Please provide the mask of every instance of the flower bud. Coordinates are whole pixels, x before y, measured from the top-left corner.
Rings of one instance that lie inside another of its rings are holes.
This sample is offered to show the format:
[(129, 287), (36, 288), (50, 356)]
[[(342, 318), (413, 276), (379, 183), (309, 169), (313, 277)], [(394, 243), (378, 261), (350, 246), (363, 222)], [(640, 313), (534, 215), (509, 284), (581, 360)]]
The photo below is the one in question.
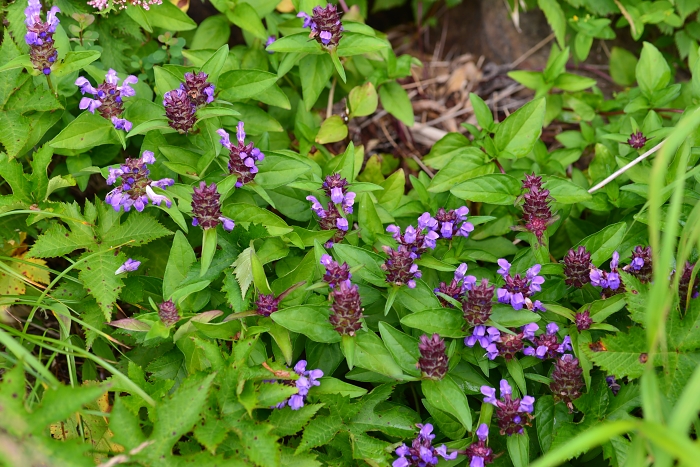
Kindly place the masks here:
[(552, 224), (556, 220), (551, 211), (549, 204), (553, 199), (550, 195), (550, 191), (542, 188), (542, 178), (533, 174), (531, 175), (526, 175), (526, 178), (522, 185), (524, 189), (530, 190), (522, 196), (524, 200), (522, 207), (523, 209), (523, 221), (525, 230), (529, 231), (536, 236), (540, 244), (542, 243), (542, 238), (548, 226)]
[(489, 286), (488, 279), (482, 279), (481, 283), (477, 286), (473, 286), (472, 288), (467, 290), (465, 298), (462, 305), (463, 315), (466, 322), (473, 326), (483, 325), (490, 317), (492, 309), (494, 292), (495, 286)]
[(593, 322), (590, 317), (590, 313), (587, 309), (586, 311), (579, 313), (575, 313), (575, 323), (576, 327), (579, 332), (590, 329)]
[(578, 360), (572, 354), (566, 354), (556, 361), (554, 369), (551, 376), (552, 380), (550, 387), (556, 401), (562, 400), (568, 407), (570, 412), (573, 412), (573, 406), (572, 401), (580, 397), (584, 386), (583, 371)]
[(362, 309), (361, 304), (361, 300), (358, 286), (353, 284), (348, 280), (340, 282), (338, 287), (330, 292), (329, 297), (333, 302), (331, 306), (332, 313), (329, 319), (333, 326), (339, 334), (344, 335), (354, 336), (357, 330), (361, 328)]
[(201, 226), (204, 230), (214, 228), (221, 222), (225, 230), (232, 231), (235, 225), (233, 220), (222, 216), (219, 201), (220, 196), (215, 183), (207, 186), (205, 181), (201, 181), (199, 187), (195, 187), (192, 197), (192, 215), (193, 217), (192, 226)]
[(448, 369), (448, 361), (446, 353), (444, 340), (440, 338), (438, 334), (434, 334), (430, 337), (424, 334), (420, 338), (419, 347), (420, 357), (416, 367), (421, 370), (422, 376), (425, 378), (440, 380), (444, 377)]
[(196, 106), (189, 97), (181, 84), (180, 88), (165, 93), (163, 103), (165, 110), (166, 116), (169, 120), (169, 126), (176, 130), (182, 134), (188, 133), (193, 127), (195, 123), (195, 118)]
[(642, 149), (645, 145), (648, 140), (641, 131), (637, 131), (631, 134), (627, 142), (632, 148), (637, 149)]
[(179, 321), (180, 316), (176, 307), (172, 300), (168, 300), (159, 304), (159, 308), (158, 315), (164, 325), (169, 327)]
[(565, 281), (566, 285), (581, 288), (586, 284), (590, 283), (590, 276), (589, 276), (591, 264), (590, 260), (591, 255), (584, 246), (579, 246), (576, 250), (570, 249), (563, 260)]
[(214, 100), (214, 94), (215, 86), (207, 81), (208, 75), (204, 72), (193, 73), (188, 71), (184, 76), (185, 80), (183, 84), (183, 89), (187, 94), (192, 102), (198, 107), (209, 103)]
[(310, 38), (314, 39), (324, 47), (328, 49), (336, 47), (342, 37), (342, 33), (343, 29), (337, 9), (334, 5), (329, 4), (324, 8), (318, 6), (313, 8), (313, 13), (310, 17), (308, 14), (301, 12), (296, 16), (304, 18), (303, 28), (311, 28)]
[(406, 284), (410, 288), (415, 288), (416, 284), (415, 279), (420, 278), (422, 275), (414, 261), (414, 256), (404, 245), (399, 245), (399, 247), (395, 250), (385, 245), (383, 248), (388, 257), (384, 264), (380, 265), (382, 269), (387, 272), (386, 281), (399, 286)]

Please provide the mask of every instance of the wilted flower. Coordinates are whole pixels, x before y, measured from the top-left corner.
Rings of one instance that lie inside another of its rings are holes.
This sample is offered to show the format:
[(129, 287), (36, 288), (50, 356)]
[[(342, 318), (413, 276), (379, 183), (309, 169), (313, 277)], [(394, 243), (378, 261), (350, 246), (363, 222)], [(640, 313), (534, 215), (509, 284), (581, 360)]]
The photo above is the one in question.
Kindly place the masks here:
[(640, 130), (639, 130), (631, 134), (627, 142), (631, 147), (635, 149), (639, 149), (643, 148), (648, 140)]
[(592, 286), (601, 287), (603, 290), (601, 294), (605, 298), (622, 292), (625, 290), (620, 281), (620, 277), (617, 271), (619, 264), (619, 254), (616, 250), (612, 255), (612, 259), (610, 263), (610, 273), (597, 268), (592, 268), (589, 274)]
[(556, 401), (562, 400), (568, 407), (570, 412), (573, 412), (573, 406), (572, 401), (580, 397), (584, 386), (583, 371), (578, 360), (572, 354), (566, 354), (556, 361), (554, 369), (551, 376), (552, 380), (550, 387)]
[(519, 274), (511, 275), (510, 270), (511, 264), (504, 259), (499, 259), (497, 264), (501, 267), (497, 272), (504, 278), (505, 282), (504, 287), (497, 289), (498, 303), (510, 304), (515, 310), (521, 310), (524, 306), (528, 309), (536, 311), (545, 311), (544, 306), (536, 299), (533, 303), (529, 297), (535, 293), (541, 291), (541, 286), (545, 281), (544, 277), (538, 275), (541, 269), (541, 265), (537, 264), (528, 269), (524, 278)]
[(581, 288), (586, 284), (590, 283), (590, 275), (591, 263), (590, 261), (591, 255), (584, 246), (579, 246), (576, 250), (570, 249), (563, 260), (565, 281), (566, 285)]
[(542, 244), (542, 238), (548, 226), (555, 222), (558, 217), (553, 216), (549, 204), (553, 199), (550, 195), (550, 191), (542, 188), (542, 178), (533, 174), (527, 175), (522, 185), (524, 189), (530, 190), (522, 196), (524, 200), (522, 207), (523, 213), (524, 230), (531, 232), (537, 237), (539, 243)]
[(137, 270), (141, 264), (141, 262), (129, 258), (126, 262), (119, 267), (115, 272), (115, 276), (126, 272), (133, 272)]
[(339, 282), (339, 286), (330, 292), (329, 297), (332, 301), (331, 309), (332, 313), (329, 319), (334, 328), (339, 334), (344, 335), (354, 336), (357, 330), (361, 328), (362, 309), (361, 304), (361, 300), (358, 286), (353, 284), (348, 280)]
[(555, 358), (567, 351), (572, 350), (571, 344), (571, 340), (569, 336), (565, 336), (560, 344), (557, 335), (559, 328), (556, 323), (550, 323), (546, 325), (546, 332), (537, 337), (529, 337), (535, 347), (524, 347), (523, 354), (530, 356), (534, 356), (541, 359), (550, 358)]
[[(436, 294), (441, 293), (451, 297), (456, 300), (461, 300), (464, 292), (473, 287), (476, 281), (476, 276), (465, 276), (468, 267), (466, 263), (462, 263), (456, 268), (452, 281), (448, 284), (441, 282), (439, 287), (435, 288), (434, 291)], [(453, 306), (438, 294), (438, 299), (442, 305), (451, 307)]]
[(577, 313), (575, 315), (575, 323), (576, 327), (579, 332), (590, 329), (593, 322), (590, 317), (590, 313), (588, 309), (583, 312)]
[(679, 290), (679, 301), (681, 310), (685, 310), (687, 305), (688, 295), (690, 291), (690, 298), (697, 298), (699, 294), (698, 290), (700, 283), (700, 277), (696, 276), (691, 287), (692, 274), (696, 264), (686, 261), (679, 282), (678, 292)]
[(219, 200), (220, 196), (215, 183), (207, 186), (205, 181), (201, 181), (199, 187), (195, 187), (192, 199), (192, 214), (193, 218), (192, 223), (193, 226), (201, 226), (204, 230), (214, 228), (222, 222), (224, 230), (231, 231), (235, 226), (234, 221), (226, 217), (222, 216)]
[(400, 457), (392, 463), (392, 467), (425, 467), (438, 464), (438, 455), (446, 460), (453, 460), (459, 454), (455, 451), (449, 454), (447, 452), (447, 448), (444, 444), (438, 448), (432, 447), (432, 441), (436, 436), (432, 434), (433, 426), (430, 424), (416, 424), (420, 431), (418, 435), (410, 447), (403, 444), (394, 451)]
[(488, 438), (489, 430), (488, 425), (482, 423), (476, 431), (478, 441), (472, 444), (466, 448), (465, 453), (470, 459), (469, 467), (482, 467), (493, 462), (493, 453), (491, 449), (485, 445)]
[[(432, 230), (436, 231), (441, 238), (448, 239), (458, 236), (468, 237), (470, 232), (474, 231), (474, 226), (466, 220), (469, 210), (465, 205), (455, 210), (451, 210), (447, 211), (443, 208), (438, 209), (435, 218), (435, 226)], [(428, 213), (424, 213), (421, 217), (428, 215)]]
[(169, 126), (182, 134), (188, 133), (193, 127), (196, 120), (195, 115), (196, 109), (196, 105), (190, 98), (182, 86), (179, 88), (165, 93), (163, 103), (166, 115), (169, 121)]
[(529, 425), (529, 420), (532, 418), (530, 414), (534, 409), (535, 398), (526, 395), (521, 398), (512, 399), (512, 389), (506, 380), (502, 379), (500, 382), (500, 387), (501, 399), (496, 399), (496, 389), (488, 386), (481, 386), (481, 392), (485, 397), (483, 402), (493, 404), (496, 408), (495, 416), (498, 421), (501, 435), (508, 435), (519, 434), (523, 433), (524, 427)]
[(119, 168), (109, 168), (109, 175), (105, 182), (109, 185), (113, 185), (120, 177), (122, 182), (120, 186), (109, 192), (105, 197), (105, 201), (118, 211), (123, 207), (125, 211), (129, 211), (132, 206), (138, 211), (143, 211), (149, 200), (156, 206), (163, 202), (170, 208), (171, 202), (166, 196), (156, 194), (151, 187), (163, 189), (174, 184), (174, 180), (167, 178), (156, 181), (151, 180), (149, 176), (150, 172), (147, 166), (156, 162), (152, 151), (144, 151), (139, 159), (128, 158)]
[(194, 73), (192, 72), (187, 72), (184, 74), (185, 82), (181, 85), (181, 89), (186, 92), (191, 101), (198, 107), (210, 103), (214, 100), (214, 94), (215, 86), (211, 83), (207, 81), (208, 77), (207, 73), (203, 72)]
[(58, 55), (53, 36), (60, 21), (55, 14), (60, 13), (60, 9), (54, 5), (46, 15), (46, 22), (41, 21), (42, 6), (40, 0), (28, 0), (28, 6), (24, 11), (26, 19), (25, 23), (28, 32), (25, 36), (25, 41), (30, 47), (30, 59), (35, 69), (41, 72), (45, 75), (49, 75)]
[(180, 317), (176, 306), (172, 300), (168, 300), (159, 304), (159, 308), (158, 315), (164, 325), (169, 327), (179, 321)]
[(333, 288), (342, 282), (349, 280), (352, 276), (349, 269), (349, 265), (345, 262), (340, 266), (330, 255), (324, 254), (321, 258), (320, 262), (325, 268), (325, 273), (322, 280), (329, 284), (330, 288)]
[(255, 163), (264, 159), (264, 155), (252, 142), (245, 146), (245, 137), (244, 124), (241, 120), (237, 126), (237, 146), (231, 143), (229, 134), (223, 129), (216, 130), (221, 137), (220, 143), (229, 150), (229, 161), (228, 165), (229, 173), (237, 175), (237, 180), (235, 186), (239, 188), (253, 180), (258, 172), (258, 168)]
[(462, 309), (464, 318), (467, 323), (474, 326), (484, 324), (490, 317), (492, 309), (494, 292), (495, 287), (489, 284), (487, 279), (483, 278), (478, 286), (466, 279), (474, 276), (467, 276), (465, 279), (467, 291), (462, 303)]
[(310, 28), (311, 32), (309, 37), (314, 39), (324, 47), (328, 49), (336, 47), (342, 37), (342, 33), (343, 29), (337, 9), (334, 5), (329, 4), (324, 8), (318, 6), (314, 7), (311, 16), (303, 12), (298, 13), (297, 16), (304, 19), (303, 28)]
[(278, 380), (280, 383), (296, 387), (299, 393), (293, 395), (288, 399), (276, 405), (275, 408), (281, 409), (288, 405), (293, 410), (298, 410), (303, 407), (308, 395), (309, 390), (314, 386), (320, 386), (321, 382), (319, 380), (323, 375), (323, 371), (319, 369), (306, 371), (307, 361), (301, 360), (293, 367), (298, 376), (297, 380)]
[(448, 369), (448, 361), (446, 353), (444, 340), (440, 338), (438, 334), (434, 334), (430, 337), (424, 334), (420, 338), (419, 346), (420, 357), (416, 365), (417, 368), (420, 369), (423, 377), (431, 379), (440, 380), (444, 377)]
[(422, 274), (418, 267), (414, 262), (413, 254), (403, 245), (399, 245), (397, 249), (393, 249), (385, 245), (383, 249), (388, 256), (387, 260), (380, 266), (387, 273), (386, 281), (399, 286), (406, 284), (410, 288), (415, 288), (416, 284), (415, 279), (421, 278)]
[(123, 111), (123, 98), (135, 96), (135, 92), (131, 85), (138, 82), (138, 78), (132, 75), (127, 76), (123, 81), (121, 86), (118, 86), (119, 79), (115, 70), (109, 69), (102, 84), (95, 89), (85, 77), (80, 77), (75, 81), (75, 85), (79, 86), (82, 94), (92, 94), (95, 98), (83, 97), (79, 104), (79, 108), (84, 110), (86, 109), (93, 113), (97, 109), (102, 117), (111, 121), (114, 125), (116, 129), (122, 129), (128, 132), (132, 127), (132, 123), (125, 119), (121, 118)]

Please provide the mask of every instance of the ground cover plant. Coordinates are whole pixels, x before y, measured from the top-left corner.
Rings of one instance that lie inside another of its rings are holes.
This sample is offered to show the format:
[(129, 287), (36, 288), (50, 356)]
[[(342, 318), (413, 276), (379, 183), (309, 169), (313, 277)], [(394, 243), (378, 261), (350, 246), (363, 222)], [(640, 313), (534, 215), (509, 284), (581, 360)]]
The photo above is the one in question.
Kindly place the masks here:
[[(700, 2), (538, 1), (555, 35), (543, 70), (512, 70), (507, 76), (529, 90), (526, 103), (513, 112), (495, 111), (488, 96), (469, 93), (470, 119), (425, 150), (410, 136), (416, 117), (408, 89), (419, 80), (422, 62), (409, 54), (396, 54), (385, 33), (367, 26), (368, 2), (323, 3), (310, 0), (214, 0), (218, 13), (197, 24), (186, 13), (188, 2), (99, 0), (15, 1), (4, 6), (0, 66), (0, 367), (0, 462), (8, 466), (355, 466), (690, 466), (697, 465), (700, 398), (700, 305), (697, 261), (700, 230), (699, 110), (700, 86), (696, 17)], [(629, 30), (637, 48), (613, 47), (605, 75), (613, 89), (566, 66), (586, 59), (594, 39), (610, 39)], [(387, 136), (388, 146), (362, 136), (368, 131)], [(379, 9), (403, 3), (382, 1)]]

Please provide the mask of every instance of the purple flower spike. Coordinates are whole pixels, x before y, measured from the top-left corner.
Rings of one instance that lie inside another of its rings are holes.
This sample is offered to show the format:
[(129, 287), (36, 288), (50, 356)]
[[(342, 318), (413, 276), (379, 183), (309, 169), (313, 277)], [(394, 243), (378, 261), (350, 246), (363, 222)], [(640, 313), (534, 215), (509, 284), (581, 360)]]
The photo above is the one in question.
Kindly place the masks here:
[(392, 464), (393, 467), (424, 467), (433, 466), (438, 463), (438, 456), (446, 460), (452, 460), (457, 457), (458, 451), (448, 453), (446, 445), (442, 445), (436, 449), (432, 444), (432, 440), (436, 437), (432, 433), (433, 426), (429, 424), (417, 424), (416, 426), (421, 430), (412, 443), (410, 447), (403, 444), (394, 451), (398, 457)]
[(313, 9), (313, 15), (311, 16), (303, 12), (298, 13), (297, 16), (303, 18), (303, 28), (311, 28), (310, 38), (314, 39), (327, 49), (335, 48), (342, 37), (342, 33), (343, 29), (337, 9), (334, 5), (328, 4), (325, 8), (318, 6)]
[[(474, 230), (474, 226), (470, 223), (466, 221), (469, 210), (466, 206), (453, 210), (446, 211), (443, 207), (439, 209), (436, 214), (433, 225), (427, 227), (434, 231), (439, 232), (441, 238), (450, 239), (456, 236), (461, 236), (468, 237), (469, 233)], [(426, 218), (427, 221), (433, 218)]]
[(542, 304), (538, 301), (533, 302), (530, 298), (532, 294), (541, 290), (541, 286), (545, 281), (544, 277), (537, 275), (542, 267), (538, 263), (529, 269), (524, 277), (519, 274), (512, 275), (510, 271), (511, 264), (504, 259), (499, 259), (498, 262), (500, 268), (497, 272), (505, 279), (505, 286), (496, 290), (499, 303), (510, 304), (516, 311), (525, 308), (532, 310), (544, 310)]
[(349, 266), (346, 262), (340, 265), (329, 255), (325, 254), (321, 257), (320, 263), (324, 266), (326, 271), (323, 277), (324, 281), (329, 284), (330, 288), (333, 289), (343, 281), (347, 281), (351, 278), (351, 274), (349, 270)]
[(118, 275), (127, 272), (133, 272), (137, 270), (141, 264), (141, 262), (129, 258), (126, 262), (115, 271), (115, 275)]
[(294, 367), (294, 372), (298, 375), (297, 379), (293, 379), (277, 380), (277, 382), (297, 389), (297, 394), (292, 395), (289, 399), (282, 402), (271, 408), (276, 408), (281, 409), (288, 405), (291, 410), (298, 410), (302, 408), (306, 402), (309, 390), (315, 386), (320, 386), (321, 382), (318, 380), (323, 377), (323, 371), (319, 369), (308, 371), (306, 370), (307, 362), (301, 359)]
[(227, 132), (223, 129), (216, 130), (221, 138), (220, 143), (229, 150), (229, 161), (228, 165), (229, 173), (237, 176), (236, 188), (239, 188), (244, 185), (253, 181), (258, 171), (256, 163), (264, 159), (264, 155), (259, 149), (255, 148), (252, 142), (245, 146), (245, 137), (244, 124), (241, 120), (237, 126), (237, 145), (233, 145)]
[(102, 84), (98, 85), (97, 88), (93, 87), (85, 77), (79, 77), (74, 84), (80, 87), (81, 94), (92, 94), (95, 98), (83, 97), (78, 105), (80, 109), (87, 110), (94, 113), (97, 109), (102, 117), (111, 121), (117, 130), (131, 131), (132, 123), (127, 120), (122, 118), (123, 110), (123, 98), (127, 97), (131, 97), (135, 95), (135, 90), (129, 85), (138, 82), (138, 78), (132, 75), (127, 76), (123, 81), (121, 86), (119, 86), (119, 79), (115, 70), (109, 69)]
[(195, 114), (197, 107), (195, 103), (190, 98), (183, 85), (179, 88), (165, 93), (163, 103), (166, 115), (169, 121), (169, 126), (177, 131), (181, 134), (187, 134), (193, 127), (196, 120)]
[(51, 69), (56, 60), (58, 55), (53, 37), (59, 22), (56, 14), (60, 12), (59, 8), (55, 6), (48, 11), (46, 17), (46, 22), (42, 22), (41, 17), (42, 7), (39, 0), (28, 0), (28, 6), (24, 12), (26, 17), (25, 22), (27, 29), (27, 33), (25, 36), (25, 41), (30, 47), (29, 53), (31, 62), (35, 69), (48, 76), (51, 72)]
[(582, 288), (585, 284), (590, 283), (589, 273), (592, 265), (590, 261), (591, 255), (584, 246), (580, 246), (575, 250), (571, 249), (563, 259), (565, 280), (566, 285), (578, 288)]
[(329, 319), (335, 330), (342, 335), (354, 336), (361, 326), (361, 320), (363, 316), (359, 291), (359, 287), (353, 284), (348, 280), (344, 280), (340, 282), (338, 287), (332, 290), (328, 297), (333, 301), (331, 308), (332, 313)]
[(554, 223), (558, 217), (554, 216), (549, 205), (553, 199), (550, 195), (550, 192), (542, 187), (542, 178), (533, 174), (527, 175), (522, 185), (524, 190), (529, 190), (522, 197), (524, 201), (522, 206), (523, 210), (523, 221), (525, 225), (521, 229), (531, 232), (536, 236), (541, 245), (543, 241), (542, 238), (548, 226)]
[(186, 93), (190, 100), (196, 107), (200, 107), (212, 102), (214, 99), (214, 94), (215, 86), (207, 81), (208, 77), (207, 73), (203, 72), (194, 73), (188, 72), (184, 74), (185, 81), (182, 86), (183, 91)]
[(529, 414), (533, 411), (534, 397), (525, 395), (522, 399), (518, 398), (512, 398), (512, 389), (506, 380), (501, 380), (500, 384), (501, 394), (501, 399), (495, 399), (496, 389), (486, 386), (481, 386), (481, 392), (485, 397), (483, 402), (493, 404), (496, 408), (495, 417), (498, 421), (501, 435), (510, 435), (522, 433), (524, 426), (529, 425), (529, 421), (532, 417)]
[(469, 467), (482, 467), (493, 462), (493, 451), (485, 444), (488, 438), (489, 430), (487, 424), (481, 424), (476, 432), (478, 442), (472, 444), (466, 449), (465, 453), (470, 459)]
[(402, 244), (395, 250), (387, 246), (383, 247), (384, 252), (389, 256), (381, 267), (387, 274), (386, 281), (399, 286), (406, 284), (410, 288), (416, 287), (415, 279), (420, 278), (421, 274), (417, 266), (414, 262), (414, 254)]
[(215, 183), (207, 186), (205, 181), (201, 181), (199, 187), (195, 187), (192, 197), (192, 206), (193, 226), (199, 226), (206, 230), (214, 228), (221, 223), (225, 230), (232, 230), (235, 225), (233, 221), (227, 218), (222, 216), (219, 201), (220, 195), (217, 191), (217, 187)]
[(127, 212), (133, 207), (138, 211), (142, 211), (150, 200), (153, 204), (158, 205), (164, 201), (169, 208), (172, 202), (164, 195), (157, 195), (151, 188), (156, 187), (163, 189), (174, 184), (173, 179), (162, 179), (155, 182), (149, 178), (150, 171), (146, 166), (155, 163), (155, 159), (153, 153), (149, 151), (144, 151), (141, 158), (135, 159), (129, 158), (118, 168), (110, 168), (106, 181), (108, 185), (114, 185), (119, 177), (122, 181), (121, 185), (108, 193), (104, 201), (118, 211), (122, 208)]
[[(553, 394), (555, 401), (563, 401), (572, 413), (574, 408), (572, 401), (580, 397), (584, 386), (583, 371), (578, 360), (572, 355), (566, 354), (556, 361), (554, 369), (551, 375), (552, 381), (550, 384), (550, 388)], [(617, 386), (618, 390), (620, 386)]]
[(422, 335), (418, 347), (419, 347), (420, 357), (416, 367), (421, 370), (422, 377), (430, 379), (440, 380), (444, 377), (448, 369), (448, 362), (446, 353), (444, 340), (440, 338), (438, 334), (433, 334), (432, 336)]

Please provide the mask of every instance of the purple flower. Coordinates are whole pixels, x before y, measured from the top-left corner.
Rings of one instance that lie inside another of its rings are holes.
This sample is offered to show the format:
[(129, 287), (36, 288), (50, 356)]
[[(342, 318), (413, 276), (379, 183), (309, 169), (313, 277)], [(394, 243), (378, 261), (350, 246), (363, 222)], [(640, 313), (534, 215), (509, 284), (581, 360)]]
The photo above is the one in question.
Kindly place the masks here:
[(541, 291), (541, 286), (545, 281), (544, 277), (538, 275), (541, 269), (541, 265), (537, 264), (528, 269), (524, 278), (519, 274), (512, 275), (510, 271), (511, 265), (504, 259), (499, 259), (498, 263), (500, 267), (497, 272), (505, 279), (504, 287), (500, 288), (496, 291), (499, 303), (510, 304), (516, 311), (526, 307), (531, 310), (545, 310), (539, 301), (533, 303), (530, 296), (536, 292)]
[(191, 101), (195, 104), (196, 107), (200, 107), (213, 101), (214, 97), (215, 86), (211, 83), (207, 81), (208, 77), (207, 73), (203, 72), (194, 73), (188, 72), (184, 74), (185, 81), (182, 85), (182, 89), (186, 92)]
[(414, 254), (403, 245), (399, 245), (398, 249), (392, 249), (387, 246), (382, 247), (384, 251), (388, 256), (387, 260), (380, 266), (387, 274), (386, 281), (399, 286), (406, 284), (410, 288), (415, 288), (416, 284), (415, 280), (423, 276), (414, 262)]
[(570, 249), (563, 260), (565, 281), (566, 285), (581, 288), (586, 284), (590, 282), (590, 276), (589, 276), (591, 265), (590, 259), (591, 255), (584, 246), (579, 246), (576, 250)]
[(648, 140), (641, 131), (637, 131), (632, 133), (627, 141), (627, 145), (628, 144), (634, 149), (642, 149), (645, 145)]
[[(451, 297), (458, 301), (462, 299), (465, 292), (472, 289), (477, 278), (473, 276), (465, 276), (468, 267), (466, 263), (462, 263), (455, 271), (452, 281), (448, 284), (444, 282), (441, 282), (439, 287), (434, 289), (435, 294), (441, 293)], [(438, 295), (438, 298), (443, 306), (447, 306), (452, 307), (452, 304), (448, 303), (445, 299)]]
[[(469, 233), (473, 231), (474, 227), (471, 223), (467, 222), (467, 215), (469, 210), (465, 205), (455, 210), (446, 211), (444, 208), (440, 208), (437, 212), (433, 223), (429, 220), (433, 218), (425, 218), (425, 222), (431, 222), (431, 230), (438, 232), (441, 238), (450, 239), (456, 236), (468, 237)], [(429, 213), (424, 213), (422, 217)]]
[(452, 460), (457, 457), (458, 452), (447, 453), (447, 448), (444, 444), (437, 448), (432, 445), (432, 441), (436, 436), (432, 434), (433, 426), (430, 424), (417, 424), (416, 426), (421, 430), (412, 443), (410, 447), (403, 444), (394, 451), (399, 457), (392, 464), (393, 467), (406, 467), (410, 466), (417, 467), (426, 467), (438, 464), (438, 455), (446, 460)]
[(624, 287), (621, 287), (620, 277), (617, 271), (619, 264), (619, 253), (615, 250), (610, 265), (611, 272), (604, 271), (598, 268), (592, 268), (589, 274), (591, 285), (603, 288), (601, 295), (605, 298), (624, 291)]
[(336, 47), (341, 38), (343, 29), (337, 9), (334, 5), (328, 4), (325, 8), (318, 6), (313, 9), (313, 15), (311, 16), (303, 12), (298, 13), (297, 16), (303, 18), (303, 27), (311, 29), (310, 38), (314, 39), (327, 49)]
[(490, 317), (492, 309), (492, 303), (495, 286), (490, 286), (487, 279), (483, 279), (478, 286), (475, 283), (477, 279), (473, 276), (465, 276), (464, 281), (464, 285), (466, 289), (466, 294), (462, 302), (462, 309), (464, 318), (467, 323), (471, 325), (482, 325), (486, 323)]
[(252, 181), (255, 177), (259, 170), (255, 163), (264, 160), (264, 155), (259, 149), (255, 148), (253, 143), (245, 144), (245, 137), (244, 124), (241, 120), (237, 126), (237, 146), (231, 143), (229, 134), (223, 129), (218, 129), (217, 132), (221, 137), (220, 143), (229, 150), (229, 161), (228, 165), (229, 173), (237, 175), (237, 181), (235, 185), (238, 188)]
[(115, 70), (109, 69), (102, 84), (98, 85), (97, 88), (93, 87), (85, 77), (80, 77), (75, 81), (75, 85), (79, 87), (82, 95), (92, 94), (95, 98), (83, 97), (79, 104), (79, 108), (83, 110), (87, 110), (94, 114), (97, 109), (102, 117), (111, 121), (117, 130), (131, 131), (132, 123), (127, 120), (122, 118), (123, 110), (123, 98), (135, 96), (135, 90), (130, 86), (138, 82), (138, 78), (132, 75), (127, 76), (123, 81), (121, 86), (119, 86), (119, 79)]
[(465, 346), (472, 347), (477, 343), (484, 349), (488, 349), (487, 348), (491, 342), (489, 338), (486, 335), (486, 327), (481, 325), (474, 327), (472, 335), (464, 339)]
[(196, 120), (195, 114), (197, 107), (195, 103), (190, 98), (183, 85), (181, 84), (180, 88), (166, 92), (164, 95), (163, 103), (165, 110), (166, 117), (168, 118), (170, 127), (176, 130), (181, 134), (187, 134), (193, 127)]
[[(264, 45), (265, 47), (266, 48), (273, 44), (276, 40), (276, 37), (274, 36), (269, 36), (267, 40)], [(272, 51), (268, 51), (270, 50), (266, 51), (270, 54), (274, 54), (276, 52)]]
[(293, 410), (298, 410), (303, 407), (308, 395), (309, 390), (315, 386), (320, 386), (321, 382), (319, 380), (323, 375), (323, 371), (319, 369), (308, 371), (306, 370), (307, 362), (301, 359), (294, 367), (294, 372), (299, 376), (294, 380), (277, 380), (280, 384), (296, 387), (298, 393), (293, 395), (288, 399), (278, 404), (273, 408), (284, 408), (287, 404)]
[(141, 262), (129, 258), (129, 259), (115, 271), (115, 275), (118, 275), (127, 272), (133, 272), (137, 270), (141, 264)]
[(46, 16), (46, 22), (41, 21), (42, 6), (39, 0), (28, 0), (28, 6), (24, 12), (26, 17), (25, 24), (27, 27), (27, 33), (25, 36), (25, 41), (30, 47), (30, 60), (36, 70), (41, 72), (45, 75), (49, 75), (58, 55), (53, 38), (53, 35), (59, 22), (56, 14), (60, 12), (59, 8), (55, 6), (50, 9)]
[(349, 280), (352, 276), (349, 269), (349, 265), (345, 262), (340, 266), (330, 255), (324, 254), (321, 258), (320, 262), (325, 268), (325, 273), (322, 279), (327, 283), (328, 283), (331, 289), (336, 287), (340, 282)]
[(220, 196), (215, 183), (207, 186), (205, 181), (201, 181), (199, 187), (195, 187), (192, 197), (192, 215), (193, 217), (192, 226), (201, 226), (204, 230), (214, 228), (221, 222), (225, 230), (230, 231), (235, 227), (235, 223), (231, 219), (224, 217), (221, 213), (219, 200)]
[(143, 211), (149, 200), (155, 205), (159, 205), (164, 201), (169, 208), (172, 202), (165, 196), (156, 194), (151, 187), (164, 189), (175, 184), (173, 179), (162, 179), (155, 182), (149, 178), (150, 171), (146, 166), (155, 163), (154, 154), (150, 151), (144, 151), (141, 158), (135, 159), (129, 158), (118, 168), (110, 168), (106, 182), (109, 186), (115, 184), (119, 177), (122, 181), (121, 185), (108, 193), (105, 198), (105, 202), (110, 205), (118, 212), (122, 207), (127, 212), (133, 207), (138, 211)]
[(531, 323), (534, 327), (524, 332), (524, 336), (534, 344), (534, 347), (527, 347), (522, 350), (524, 354), (530, 356), (534, 356), (541, 359), (550, 358), (557, 358), (562, 354), (572, 349), (571, 344), (571, 340), (569, 336), (565, 336), (560, 344), (557, 334), (559, 330), (559, 326), (555, 323), (547, 323), (545, 333), (539, 336), (534, 336), (534, 331), (537, 325), (535, 323)]
[(179, 321), (180, 317), (179, 313), (176, 306), (172, 300), (168, 300), (159, 304), (159, 308), (158, 315), (162, 322), (165, 326), (169, 327), (173, 325)]
[(481, 424), (477, 430), (476, 433), (478, 440), (477, 442), (472, 444), (465, 450), (465, 454), (470, 458), (470, 467), (484, 467), (484, 465), (489, 464), (493, 462), (493, 451), (485, 445), (488, 438), (489, 430), (487, 424)]
[[(481, 387), (481, 392), (485, 397), (483, 402), (492, 404), (496, 407), (495, 416), (498, 421), (501, 434), (510, 436), (514, 434), (518, 434), (523, 432), (524, 426), (529, 425), (530, 414), (533, 410), (534, 398), (526, 395), (521, 398), (512, 398), (512, 389), (506, 380), (501, 380), (500, 385), (501, 399), (496, 399), (496, 389), (485, 385)], [(525, 418), (529, 419), (526, 421), (522, 420)]]

